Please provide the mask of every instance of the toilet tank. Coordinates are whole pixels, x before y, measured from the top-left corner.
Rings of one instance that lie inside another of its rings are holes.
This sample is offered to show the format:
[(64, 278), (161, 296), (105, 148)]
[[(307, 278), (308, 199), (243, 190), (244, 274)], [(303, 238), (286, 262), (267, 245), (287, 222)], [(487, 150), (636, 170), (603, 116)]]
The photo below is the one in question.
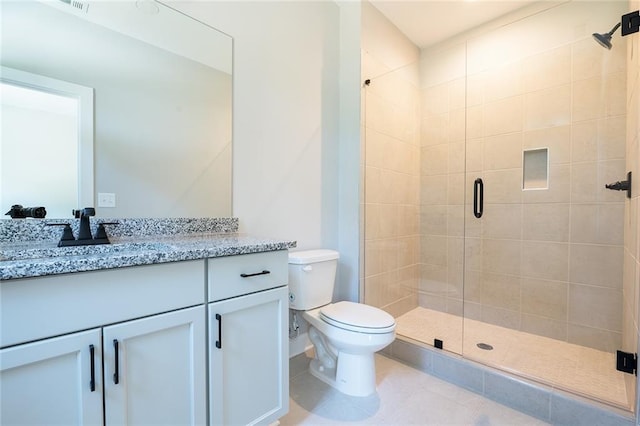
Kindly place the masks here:
[(339, 255), (337, 251), (325, 249), (289, 252), (289, 308), (299, 310), (310, 310), (331, 303), (334, 289), (336, 272)]

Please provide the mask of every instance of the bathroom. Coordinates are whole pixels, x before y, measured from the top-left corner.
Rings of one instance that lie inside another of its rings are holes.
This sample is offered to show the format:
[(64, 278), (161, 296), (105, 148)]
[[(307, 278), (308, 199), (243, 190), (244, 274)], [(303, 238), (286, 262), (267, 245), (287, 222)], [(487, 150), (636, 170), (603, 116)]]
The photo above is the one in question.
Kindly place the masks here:
[[(341, 256), (334, 299), (358, 300), (385, 307), (402, 298), (379, 300), (381, 294), (371, 294), (366, 274), (368, 254), (366, 247), (367, 227), (375, 224), (365, 218), (367, 211), (364, 179), (372, 177), (365, 172), (368, 116), (361, 120), (366, 94), (383, 81), (365, 73), (367, 65), (360, 62), (368, 56), (362, 51), (375, 52), (364, 33), (367, 23), (360, 18), (370, 16), (370, 6), (349, 2), (337, 4), (330, 2), (222, 2), (202, 3), (176, 2), (176, 7), (233, 37), (234, 58), (233, 115), (233, 169), (232, 212), (239, 219), (241, 232), (297, 240), (299, 249), (329, 247), (338, 250)], [(638, 284), (637, 218), (624, 242), (631, 248), (626, 249), (625, 289)], [(637, 121), (628, 120), (627, 160), (637, 158)], [(608, 31), (618, 18), (614, 15), (602, 19), (604, 26), (583, 28), (581, 34)], [(637, 66), (628, 70), (632, 83), (628, 84), (629, 105), (637, 107), (637, 93), (631, 90), (637, 80)], [(391, 69), (405, 72), (405, 65), (416, 64), (416, 49), (412, 48), (410, 61), (395, 63)], [(306, 344), (303, 336), (291, 346), (292, 355), (300, 353)], [(628, 217), (637, 217), (637, 196), (630, 202)], [(611, 53), (616, 54), (623, 41), (617, 33)], [(638, 2), (631, 2), (622, 9), (629, 11), (638, 9)], [(626, 36), (626, 43), (637, 45), (638, 36)], [(398, 288), (390, 287), (382, 291), (393, 297)], [(364, 78), (372, 78), (371, 87), (363, 87)], [(637, 172), (637, 161), (624, 169)], [(395, 314), (406, 308), (388, 307)], [(639, 115), (630, 108), (627, 118)], [(621, 180), (625, 175), (615, 175), (610, 180)], [(637, 324), (631, 332), (637, 334)]]

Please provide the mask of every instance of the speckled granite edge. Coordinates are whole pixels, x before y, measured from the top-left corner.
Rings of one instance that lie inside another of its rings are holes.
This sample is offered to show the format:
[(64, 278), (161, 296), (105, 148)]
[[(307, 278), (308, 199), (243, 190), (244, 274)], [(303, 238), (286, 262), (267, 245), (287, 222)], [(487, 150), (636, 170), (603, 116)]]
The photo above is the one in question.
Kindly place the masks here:
[(289, 249), (296, 246), (296, 242), (257, 238), (236, 234), (194, 234), (190, 236), (182, 236), (158, 239), (141, 243), (124, 240), (109, 246), (96, 246), (81, 248), (57, 248), (53, 250), (82, 249), (86, 250), (84, 254), (73, 252), (50, 257), (30, 258), (15, 260), (7, 260), (0, 262), (0, 280), (5, 280), (90, 271), (181, 261), (202, 259)]
[[(107, 226), (107, 232), (110, 237), (137, 237), (160, 236), (183, 235), (197, 233), (233, 233), (238, 231), (239, 222), (237, 218), (99, 218), (91, 218), (92, 232), (94, 233), (98, 224), (102, 222), (115, 222), (119, 224)], [(62, 230), (56, 226), (46, 226), (50, 224), (71, 223), (74, 235), (78, 235), (79, 219), (9, 219), (0, 221), (0, 243), (12, 243), (32, 241), (59, 241)]]

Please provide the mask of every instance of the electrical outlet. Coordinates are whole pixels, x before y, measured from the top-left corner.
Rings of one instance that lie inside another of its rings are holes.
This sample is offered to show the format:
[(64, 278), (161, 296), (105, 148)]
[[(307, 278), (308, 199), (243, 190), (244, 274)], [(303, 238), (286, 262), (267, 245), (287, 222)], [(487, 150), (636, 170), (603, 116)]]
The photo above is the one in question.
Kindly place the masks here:
[(116, 194), (114, 193), (98, 193), (98, 207), (101, 207), (112, 208), (116, 207)]

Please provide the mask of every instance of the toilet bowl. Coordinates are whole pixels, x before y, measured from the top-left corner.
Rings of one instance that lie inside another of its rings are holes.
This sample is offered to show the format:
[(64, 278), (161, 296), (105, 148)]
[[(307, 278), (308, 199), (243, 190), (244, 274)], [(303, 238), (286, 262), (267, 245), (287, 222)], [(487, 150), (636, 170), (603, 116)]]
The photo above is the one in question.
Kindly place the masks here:
[(374, 353), (389, 345), (395, 338), (395, 321), (392, 316), (380, 309), (363, 304), (345, 301), (330, 304), (335, 281), (338, 253), (331, 250), (313, 250), (302, 252), (292, 252), (289, 256), (289, 274), (290, 308), (303, 311), (303, 318), (309, 323), (309, 337), (315, 348), (315, 357), (310, 364), (310, 371), (312, 375), (347, 395), (356, 396), (367, 396), (375, 392), (375, 364)]
[[(315, 347), (316, 355), (309, 365), (311, 374), (346, 394), (354, 396), (367, 396), (375, 392), (375, 364), (374, 353), (382, 349), (392, 343), (395, 337), (395, 322), (392, 316), (381, 310), (369, 306), (351, 302), (340, 302), (305, 312), (303, 316), (310, 326), (310, 338)], [(372, 310), (369, 315), (362, 318), (370, 321), (353, 321), (349, 314), (346, 318), (340, 317), (341, 313), (355, 314), (365, 311), (364, 307)], [(325, 315), (326, 310), (330, 312), (331, 316)]]

